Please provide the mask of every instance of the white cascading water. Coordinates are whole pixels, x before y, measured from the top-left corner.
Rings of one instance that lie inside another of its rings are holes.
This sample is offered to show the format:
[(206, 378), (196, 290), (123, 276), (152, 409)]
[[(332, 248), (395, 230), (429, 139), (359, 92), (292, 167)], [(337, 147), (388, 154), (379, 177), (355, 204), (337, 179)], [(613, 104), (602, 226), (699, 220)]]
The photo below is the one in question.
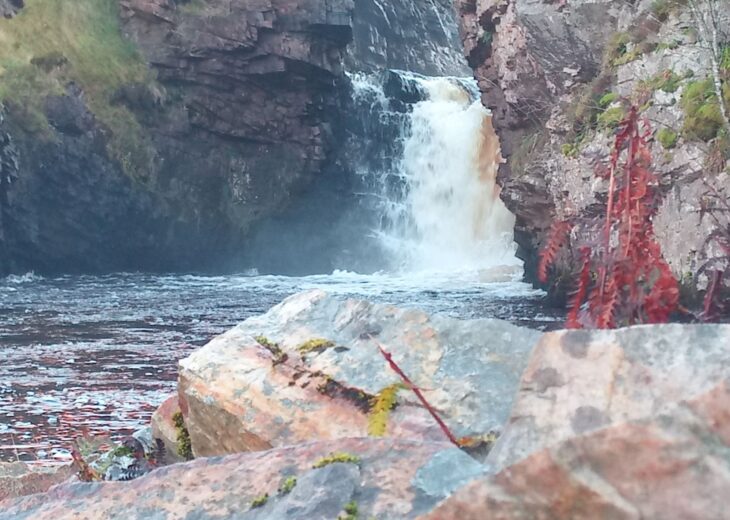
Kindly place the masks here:
[[(501, 159), (499, 143), (492, 126), (490, 114), (479, 101), (470, 82), (452, 78), (429, 78), (408, 75), (409, 80), (418, 82), (427, 95), (426, 99), (415, 104), (402, 127), (402, 157), (392, 163), (394, 171), (381, 173), (381, 210), (384, 214), (377, 235), (396, 268), (402, 272), (478, 272), (484, 281), (503, 279), (521, 273), (521, 263), (515, 256), (515, 245), (513, 240), (514, 218), (501, 201), (496, 178)], [(393, 174), (400, 180), (395, 184), (392, 179)], [(365, 87), (360, 77), (360, 89)]]

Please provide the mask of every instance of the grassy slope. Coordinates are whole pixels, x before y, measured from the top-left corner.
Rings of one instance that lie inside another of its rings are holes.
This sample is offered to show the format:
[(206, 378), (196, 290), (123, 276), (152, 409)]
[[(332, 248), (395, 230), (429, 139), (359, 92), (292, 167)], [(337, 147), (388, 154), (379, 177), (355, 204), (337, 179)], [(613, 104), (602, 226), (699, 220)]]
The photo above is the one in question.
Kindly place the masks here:
[(27, 0), (25, 8), (12, 20), (0, 19), (0, 102), (10, 103), (22, 116), (23, 124), (27, 130), (36, 133), (47, 133), (48, 127), (42, 108), (46, 95), (62, 93), (69, 82), (74, 82), (82, 88), (90, 109), (103, 124), (110, 129), (109, 151), (131, 175), (142, 174), (150, 158), (150, 151), (144, 146), (142, 129), (132, 113), (126, 107), (110, 104), (110, 96), (123, 84), (151, 81), (149, 70), (130, 42), (124, 40), (120, 32), (116, 2), (112, 0)]

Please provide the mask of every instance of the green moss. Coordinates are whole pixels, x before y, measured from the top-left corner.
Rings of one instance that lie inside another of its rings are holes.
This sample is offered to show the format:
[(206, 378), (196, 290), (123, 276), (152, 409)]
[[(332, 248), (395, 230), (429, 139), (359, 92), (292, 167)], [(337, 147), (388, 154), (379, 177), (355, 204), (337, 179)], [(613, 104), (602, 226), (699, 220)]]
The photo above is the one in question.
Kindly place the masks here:
[(684, 113), (683, 134), (686, 138), (705, 141), (709, 141), (716, 137), (724, 122), (717, 97), (715, 93), (713, 81), (709, 79), (691, 82), (687, 85), (683, 92), (680, 105)]
[(724, 130), (721, 130), (716, 138), (712, 142), (708, 153), (706, 157), (705, 166), (705, 171), (709, 173), (719, 173), (726, 169), (727, 165), (730, 160), (730, 133)]
[(320, 352), (335, 346), (334, 342), (321, 338), (315, 338), (307, 341), (298, 346), (297, 349), (301, 354), (305, 354), (310, 353), (316, 351)]
[(268, 492), (267, 494), (262, 495), (253, 499), (251, 503), (251, 508), (253, 509), (262, 507), (268, 502), (269, 498)]
[(614, 102), (619, 99), (619, 94), (612, 92), (608, 92), (600, 98), (598, 103), (601, 108), (606, 108)]
[(285, 495), (290, 493), (296, 486), (297, 482), (297, 478), (293, 476), (289, 476), (283, 481), (278, 490), (280, 495)]
[(634, 46), (634, 47), (631, 51), (627, 52), (612, 62), (614, 66), (619, 66), (624, 65), (637, 60), (644, 54), (638, 46)]
[(673, 93), (677, 91), (680, 83), (684, 78), (670, 70), (667, 70), (653, 78), (653, 84), (655, 88), (664, 92)]
[(730, 44), (723, 47), (721, 54), (720, 62), (719, 64), (722, 72), (726, 74), (730, 74)]
[(580, 150), (578, 145), (574, 143), (566, 143), (561, 146), (561, 151), (564, 156), (570, 158), (575, 158), (579, 156)]
[(625, 116), (625, 109), (622, 107), (614, 107), (606, 110), (599, 115), (597, 119), (598, 129), (601, 130), (612, 130), (618, 127), (618, 126)]
[(348, 453), (340, 452), (335, 452), (326, 457), (324, 457), (316, 462), (313, 466), (315, 469), (324, 467), (331, 464), (338, 463), (344, 463), (359, 464), (361, 461), (360, 457)]
[(669, 50), (673, 50), (678, 48), (680, 44), (680, 42), (676, 40), (674, 40), (670, 42), (662, 42), (657, 45), (656, 50), (658, 51)]
[(112, 457), (131, 457), (134, 455), (134, 451), (130, 448), (125, 446), (117, 446), (111, 453)]
[(177, 5), (178, 4), (181, 11), (187, 14), (197, 15), (202, 13), (205, 9), (206, 5), (205, 0), (176, 0)]
[(666, 21), (673, 12), (686, 3), (686, 0), (653, 0), (651, 7), (651, 12), (659, 21)]
[(385, 388), (378, 393), (372, 401), (372, 405), (368, 420), (368, 434), (377, 437), (381, 437), (385, 435), (387, 428), (390, 413), (396, 405), (398, 392), (405, 387), (402, 383), (396, 383)]
[(679, 137), (677, 133), (670, 129), (666, 128), (661, 128), (656, 134), (657, 139), (664, 149), (671, 149), (675, 147), (677, 143)]
[(275, 365), (286, 361), (288, 357), (286, 353), (282, 350), (278, 344), (272, 341), (265, 336), (259, 335), (254, 338), (256, 342), (260, 344), (263, 347), (270, 351), (274, 358), (274, 363)]
[(353, 500), (346, 504), (344, 508), (344, 514), (339, 515), (337, 520), (357, 520), (359, 515), (359, 507), (357, 502)]
[(179, 456), (186, 460), (191, 460), (193, 457), (191, 441), (190, 436), (185, 424), (184, 418), (181, 411), (177, 411), (172, 417), (173, 423), (177, 432), (177, 451)]
[(604, 61), (608, 64), (612, 64), (627, 53), (629, 44), (631, 43), (631, 36), (625, 32), (618, 32), (613, 34), (606, 45)]
[(43, 108), (46, 97), (64, 93), (68, 84), (73, 83), (81, 87), (90, 110), (102, 124), (110, 130), (108, 144), (110, 155), (126, 166), (127, 173), (143, 176), (149, 168), (152, 157), (141, 128), (133, 114), (125, 107), (114, 105), (111, 100), (114, 93), (123, 85), (151, 82), (150, 72), (132, 44), (121, 36), (118, 17), (118, 3), (113, 0), (76, 0), (72, 2), (53, 0), (27, 0), (26, 5), (14, 19), (0, 19), (0, 101), (20, 110), (23, 125), (28, 131), (44, 133), (50, 130)]

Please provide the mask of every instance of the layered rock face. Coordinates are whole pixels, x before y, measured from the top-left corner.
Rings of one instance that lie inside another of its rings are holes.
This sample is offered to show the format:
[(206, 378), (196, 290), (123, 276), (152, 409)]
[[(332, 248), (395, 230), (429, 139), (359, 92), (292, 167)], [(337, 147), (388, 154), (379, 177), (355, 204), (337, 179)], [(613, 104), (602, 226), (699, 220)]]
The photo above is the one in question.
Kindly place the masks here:
[[(8, 97), (5, 122), (0, 124), (3, 171), (12, 164), (14, 173), (0, 183), (0, 271), (83, 272), (133, 270), (241, 269), (257, 259), (251, 239), (304, 220), (331, 223), (351, 206), (353, 166), (336, 153), (346, 138), (343, 121), (350, 107), (345, 65), (353, 70), (373, 70), (380, 67), (411, 68), (424, 73), (465, 74), (451, 6), (444, 0), (421, 5), (400, 1), (381, 9), (380, 3), (345, 0), (214, 0), (119, 0), (119, 30), (134, 47), (133, 58), (150, 67), (147, 76), (120, 84), (106, 97), (88, 91), (96, 87), (95, 78), (74, 82), (78, 62), (59, 45), (57, 54), (23, 49), (26, 70), (37, 76), (31, 85), (57, 81), (62, 88), (47, 89), (37, 103), (48, 128), (28, 124), (28, 102)], [(22, 2), (0, 2), (0, 14), (11, 16), (22, 6)], [(45, 15), (32, 5), (24, 12), (31, 18)], [(303, 269), (318, 270), (326, 263), (319, 258)], [(16, 160), (6, 161), (8, 144), (12, 143)], [(313, 256), (327, 257), (329, 250), (318, 246)], [(24, 23), (22, 10), (19, 17), (2, 23)], [(95, 63), (113, 59), (103, 54)], [(121, 42), (117, 52), (129, 54)], [(91, 74), (106, 74), (102, 66)]]
[[(730, 185), (727, 169), (730, 150), (717, 129), (701, 136), (690, 126), (695, 115), (681, 101), (712, 75), (710, 51), (687, 8), (668, 8), (664, 11), (646, 2), (631, 5), (611, 0), (544, 2), (529, 0), (456, 0), (465, 52), (483, 93), (483, 103), (493, 110), (495, 128), (500, 137), (507, 162), (501, 167), (502, 197), (517, 219), (516, 234), (529, 275), (534, 277), (535, 259), (546, 229), (555, 218), (594, 216), (605, 201), (607, 186), (593, 175), (596, 166), (606, 162), (612, 148), (614, 131), (629, 102), (641, 107), (654, 132), (652, 146), (653, 164), (664, 198), (653, 224), (665, 255), (677, 277), (685, 280), (693, 277), (704, 262), (720, 252), (716, 244), (706, 247), (705, 241), (722, 222), (701, 216), (709, 190), (707, 183), (727, 197)], [(730, 22), (723, 14), (719, 17), (719, 32), (726, 35)], [(727, 2), (720, 2), (720, 13), (727, 13)]]
[(18, 150), (18, 178), (5, 188), (3, 228), (7, 264), (15, 270), (74, 271), (135, 269), (181, 269), (207, 266), (201, 258), (216, 258), (219, 268), (224, 256), (240, 253), (243, 237), (253, 221), (278, 209), (317, 174), (332, 143), (332, 129), (326, 118), (336, 113), (337, 80), (342, 77), (343, 53), (351, 38), (350, 2), (315, 1), (207, 2), (129, 1), (119, 2), (123, 29), (152, 67), (158, 81), (120, 86), (109, 103), (130, 111), (140, 125), (136, 142), (122, 153), (110, 158), (107, 131), (85, 103), (83, 91), (70, 87), (66, 95), (48, 98), (45, 108), (51, 135), (42, 139), (25, 133), (13, 123), (13, 109), (9, 110), (8, 125)]

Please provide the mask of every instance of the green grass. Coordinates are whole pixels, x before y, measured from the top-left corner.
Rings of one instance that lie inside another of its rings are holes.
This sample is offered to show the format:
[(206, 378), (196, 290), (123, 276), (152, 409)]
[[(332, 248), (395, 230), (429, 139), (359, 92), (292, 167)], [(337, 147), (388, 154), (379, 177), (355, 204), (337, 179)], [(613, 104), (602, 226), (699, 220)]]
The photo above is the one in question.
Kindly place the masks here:
[(178, 2), (180, 11), (188, 14), (195, 15), (202, 13), (205, 9), (206, 5), (205, 0), (179, 0)]
[(619, 94), (612, 92), (608, 92), (599, 99), (598, 103), (601, 108), (606, 108), (614, 102), (619, 99)]
[(671, 149), (675, 147), (677, 143), (679, 137), (677, 133), (670, 129), (666, 128), (662, 128), (657, 132), (656, 137), (660, 144), (666, 149)]
[(692, 82), (687, 85), (683, 92), (680, 105), (684, 112), (683, 135), (687, 138), (709, 142), (717, 136), (724, 123), (718, 99), (715, 93), (713, 79), (708, 79)]
[(42, 109), (46, 96), (63, 93), (67, 85), (72, 82), (82, 88), (89, 108), (103, 125), (110, 130), (109, 151), (131, 174), (141, 174), (148, 165), (151, 152), (145, 148), (142, 128), (128, 108), (110, 103), (111, 95), (124, 84), (152, 82), (148, 68), (131, 43), (125, 40), (120, 33), (117, 2), (113, 0), (27, 0), (26, 5), (14, 19), (0, 19), (0, 101), (18, 107), (24, 115), (27, 131), (38, 132), (49, 128)]
[(604, 131), (609, 130), (613, 130), (618, 127), (620, 123), (624, 118), (626, 114), (624, 107), (613, 107), (606, 110), (599, 115), (597, 119), (598, 129)]

